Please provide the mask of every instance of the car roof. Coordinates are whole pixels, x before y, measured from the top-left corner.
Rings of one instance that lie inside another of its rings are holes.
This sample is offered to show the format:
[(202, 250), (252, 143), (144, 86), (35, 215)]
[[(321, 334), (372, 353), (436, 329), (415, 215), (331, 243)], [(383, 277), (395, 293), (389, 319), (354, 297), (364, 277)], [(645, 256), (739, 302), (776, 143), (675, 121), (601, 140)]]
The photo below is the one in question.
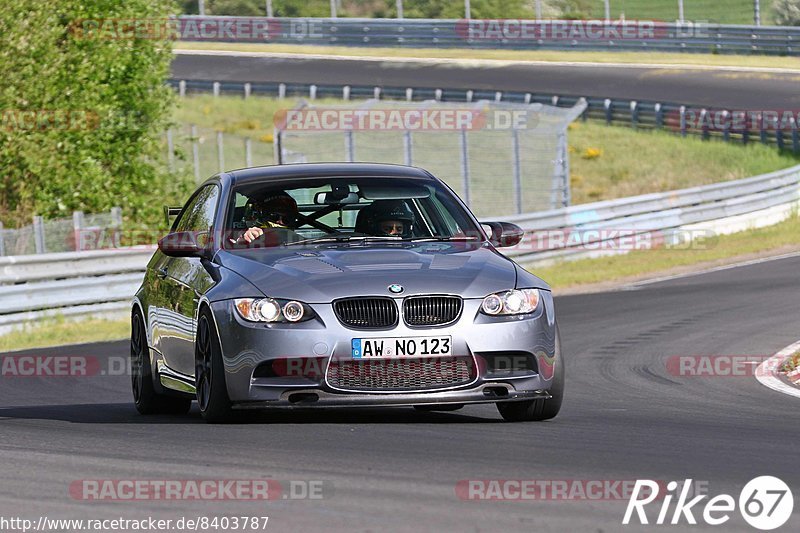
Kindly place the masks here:
[(273, 178), (277, 180), (311, 178), (336, 177), (340, 176), (359, 177), (371, 176), (380, 177), (397, 177), (430, 179), (435, 179), (431, 174), (420, 168), (401, 165), (373, 163), (300, 163), (246, 168), (227, 172), (231, 179), (232, 185), (245, 184), (253, 182), (259, 182)]

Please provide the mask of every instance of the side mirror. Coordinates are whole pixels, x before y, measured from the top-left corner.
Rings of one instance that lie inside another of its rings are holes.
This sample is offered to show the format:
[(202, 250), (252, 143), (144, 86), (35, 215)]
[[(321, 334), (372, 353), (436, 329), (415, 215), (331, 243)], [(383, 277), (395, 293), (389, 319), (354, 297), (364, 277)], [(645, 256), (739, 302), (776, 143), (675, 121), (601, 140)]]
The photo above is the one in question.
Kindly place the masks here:
[(158, 242), (158, 247), (161, 252), (170, 257), (206, 257), (208, 252), (209, 236), (208, 232), (202, 232), (184, 231), (171, 233), (162, 238)]
[(491, 231), (489, 239), (492, 244), (497, 247), (509, 247), (517, 245), (521, 241), (524, 236), (524, 230), (518, 226), (514, 224), (506, 222), (483, 222), (482, 225), (490, 227)]

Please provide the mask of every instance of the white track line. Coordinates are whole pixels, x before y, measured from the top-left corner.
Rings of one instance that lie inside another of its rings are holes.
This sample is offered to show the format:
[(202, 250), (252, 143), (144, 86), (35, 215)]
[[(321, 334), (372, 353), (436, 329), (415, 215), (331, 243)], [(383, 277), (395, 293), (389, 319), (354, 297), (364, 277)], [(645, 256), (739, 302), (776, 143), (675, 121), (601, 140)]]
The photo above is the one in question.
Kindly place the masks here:
[(800, 340), (782, 350), (772, 357), (763, 362), (757, 369), (755, 373), (756, 379), (763, 385), (775, 391), (800, 398), (800, 388), (793, 387), (787, 384), (775, 375), (786, 358), (800, 350)]
[(800, 74), (800, 69), (769, 67), (724, 66), (676, 64), (642, 63), (606, 63), (588, 62), (525, 60), (436, 58), (396, 57), (354, 56), (328, 54), (240, 51), (215, 50), (173, 49), (175, 55), (188, 55), (285, 59), (316, 59), (343, 60), (386, 63), (384, 62), (438, 64), (445, 64), (468, 67), (482, 66), (489, 67), (529, 65), (540, 66), (561, 66), (591, 68), (663, 69), (673, 69), (705, 71), (710, 70), (745, 72)]
[(800, 257), (800, 252), (792, 252), (775, 256), (756, 259), (720, 266), (698, 271), (653, 278), (626, 285), (620, 290), (635, 290), (639, 287), (661, 282), (690, 277), (736, 268), (744, 267), (773, 261), (787, 258)]

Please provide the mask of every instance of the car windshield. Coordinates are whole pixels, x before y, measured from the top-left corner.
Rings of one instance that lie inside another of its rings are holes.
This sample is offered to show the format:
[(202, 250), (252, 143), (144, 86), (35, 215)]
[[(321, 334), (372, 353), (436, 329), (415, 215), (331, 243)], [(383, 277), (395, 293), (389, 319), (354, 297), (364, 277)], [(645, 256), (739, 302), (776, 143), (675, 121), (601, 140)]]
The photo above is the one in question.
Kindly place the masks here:
[(234, 188), (227, 211), (225, 247), (229, 249), (264, 248), (279, 246), (299, 246), (327, 242), (361, 242), (482, 240), (486, 237), (449, 190), (436, 181), (406, 178), (358, 177), (330, 177), (289, 181), (268, 181), (242, 184)]

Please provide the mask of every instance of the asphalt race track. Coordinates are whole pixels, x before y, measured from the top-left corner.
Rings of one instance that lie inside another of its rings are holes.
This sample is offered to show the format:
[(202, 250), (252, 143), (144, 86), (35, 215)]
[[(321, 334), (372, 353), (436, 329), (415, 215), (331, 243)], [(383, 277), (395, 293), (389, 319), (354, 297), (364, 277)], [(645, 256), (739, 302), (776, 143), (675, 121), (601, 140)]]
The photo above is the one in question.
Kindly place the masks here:
[[(737, 499), (742, 486), (757, 475), (778, 475), (800, 496), (800, 466), (796, 454), (800, 435), (796, 400), (764, 388), (752, 377), (684, 377), (666, 370), (670, 355), (769, 355), (800, 338), (800, 256), (641, 286), (635, 290), (556, 298), (567, 361), (567, 395), (560, 416), (548, 423), (503, 423), (493, 406), (469, 406), (455, 413), (419, 413), (409, 408), (278, 413), (254, 416), (235, 425), (205, 425), (196, 410), (186, 417), (136, 415), (126, 375), (89, 377), (2, 377), (0, 383), (0, 515), (25, 517), (128, 518), (233, 515), (270, 516), (269, 531), (635, 531), (655, 528), (620, 525), (627, 501), (462, 501), (454, 491), (458, 480), (492, 479), (583, 480), (700, 480), (712, 495), (731, 494)], [(234, 501), (83, 501), (70, 495), (70, 484), (81, 479), (248, 479), (323, 480), (324, 498), (312, 500)], [(106, 369), (108, 357), (124, 362), (128, 345), (118, 342), (36, 351), (37, 355), (95, 355)], [(716, 531), (753, 531), (737, 513)], [(798, 530), (798, 506), (786, 529)], [(668, 531), (707, 529), (682, 523)], [(659, 507), (652, 507), (647, 515), (654, 521)]]
[(797, 89), (800, 73), (774, 72), (750, 72), (727, 69), (692, 69), (631, 66), (501, 63), (467, 62), (459, 65), (452, 62), (430, 62), (339, 59), (226, 55), (181, 52), (177, 54), (172, 66), (172, 78), (179, 79), (222, 81), (338, 84), (513, 91), (560, 95), (603, 97), (669, 102), (738, 110), (784, 110), (800, 108), (800, 93)]

